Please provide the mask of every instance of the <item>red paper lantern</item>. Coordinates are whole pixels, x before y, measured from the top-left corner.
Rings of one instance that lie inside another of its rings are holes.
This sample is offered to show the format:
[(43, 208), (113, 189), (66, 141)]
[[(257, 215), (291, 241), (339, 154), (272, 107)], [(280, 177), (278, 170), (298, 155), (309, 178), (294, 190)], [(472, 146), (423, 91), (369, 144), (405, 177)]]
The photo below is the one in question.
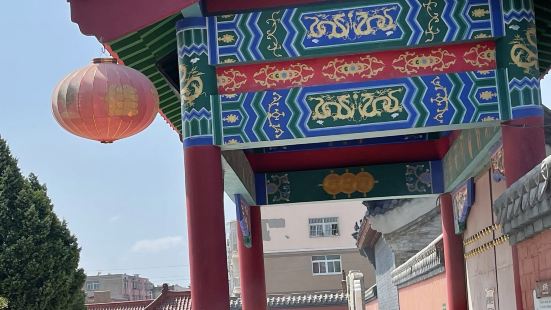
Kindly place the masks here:
[(156, 89), (150, 80), (140, 72), (126, 66), (117, 64), (115, 59), (109, 58), (93, 59), (93, 63), (70, 74), (58, 84), (54, 91), (52, 99), (52, 109), (55, 118), (61, 126), (70, 132), (78, 136), (107, 143), (134, 135), (149, 126), (153, 121), (158, 111), (159, 101)]

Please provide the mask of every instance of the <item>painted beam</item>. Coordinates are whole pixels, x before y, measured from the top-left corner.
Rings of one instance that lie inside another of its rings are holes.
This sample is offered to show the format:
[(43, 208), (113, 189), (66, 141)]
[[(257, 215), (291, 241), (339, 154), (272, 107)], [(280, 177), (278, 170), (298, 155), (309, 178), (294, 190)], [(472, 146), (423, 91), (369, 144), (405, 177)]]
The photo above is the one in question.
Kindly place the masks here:
[(472, 177), (476, 177), (481, 170), (490, 162), (490, 154), (492, 147), (498, 143), (501, 137), (500, 125), (492, 127), (478, 128), (464, 130), (459, 134), (444, 157), (442, 161), (444, 180), (444, 185), (447, 192), (451, 192), (458, 186), (466, 180)]
[(256, 179), (257, 203), (261, 205), (281, 204), (349, 199), (383, 199), (412, 197), (438, 194), (443, 192), (442, 168), (440, 160), (431, 162), (419, 162), (342, 168), (257, 174)]
[(307, 57), (358, 52), (369, 50), (384, 50), (471, 40), (503, 36), (503, 29), (499, 0), (477, 0), (457, 1), (435, 0), (375, 0), (368, 3), (362, 2), (332, 3), (277, 10), (267, 10), (241, 14), (213, 16), (208, 18), (210, 50), (210, 61), (212, 65), (244, 62), (273, 60), (300, 57)]
[[(243, 149), (359, 139), (493, 126), (499, 122), (542, 114), (539, 83), (535, 77), (537, 62), (533, 33), (533, 12), (528, 0), (475, 0), (455, 1), (433, 0), (380, 0), (368, 3), (358, 2), (318, 5), (275, 11), (267, 11), (184, 20), (177, 31), (181, 84), (183, 141), (185, 146), (209, 144), (219, 145), (226, 149)], [(235, 49), (236, 59), (225, 61), (232, 67), (216, 66), (221, 51), (230, 51), (234, 43), (247, 50)], [(269, 53), (291, 51), (297, 52), (275, 57)], [(331, 61), (335, 70), (332, 74), (323, 71), (331, 68)], [(241, 74), (237, 71), (246, 68), (251, 71)], [(393, 24), (392, 29), (382, 31), (388, 24)], [(365, 53), (366, 49), (386, 51)], [(239, 62), (249, 62), (243, 67), (235, 65)], [(497, 40), (496, 50), (489, 39)], [(286, 60), (295, 59), (274, 64), (273, 60)], [(308, 45), (305, 40), (318, 40)], [(268, 63), (251, 63), (257, 61), (272, 61)], [(345, 51), (348, 56), (338, 56)], [(499, 57), (496, 68), (495, 55)]]
[(234, 199), (236, 194), (241, 195), (242, 199), (246, 200), (248, 204), (254, 205), (256, 201), (255, 174), (244, 153), (242, 150), (222, 151), (222, 166), (224, 173), (224, 189), (230, 198)]
[(383, 136), (421, 132), (447, 130), (469, 126), (481, 126), (487, 121), (495, 122), (502, 119), (502, 115), (509, 113), (509, 107), (503, 104), (497, 89), (498, 82), (495, 70), (478, 71), (403, 78), (388, 80), (306, 87), (283, 90), (217, 96), (222, 113), (213, 116), (214, 122), (223, 124), (215, 133), (215, 144), (224, 145), (229, 148), (246, 148), (260, 146), (269, 146), (325, 141)]
[(340, 56), (336, 56), (267, 63), (258, 63), (220, 67), (216, 69), (219, 94), (236, 94), (246, 92), (253, 92), (286, 89), (298, 87), (329, 85), (337, 83), (347, 83), (367, 81), (395, 79), (406, 76), (418, 76), (471, 71), (491, 70), (496, 68), (494, 41), (485, 41), (460, 44), (403, 50), (396, 50)]
[(299, 145), (295, 147), (284, 147), (291, 149), (288, 151), (280, 151), (263, 153), (247, 152), (246, 155), (249, 162), (254, 171), (260, 173), (282, 171), (316, 170), (342, 166), (347, 167), (424, 161), (440, 160), (445, 155), (449, 148), (449, 140), (447, 136), (434, 140), (401, 141), (396, 143), (363, 145), (346, 144), (342, 142), (332, 143), (324, 143), (325, 147), (313, 149), (306, 148), (310, 145)]

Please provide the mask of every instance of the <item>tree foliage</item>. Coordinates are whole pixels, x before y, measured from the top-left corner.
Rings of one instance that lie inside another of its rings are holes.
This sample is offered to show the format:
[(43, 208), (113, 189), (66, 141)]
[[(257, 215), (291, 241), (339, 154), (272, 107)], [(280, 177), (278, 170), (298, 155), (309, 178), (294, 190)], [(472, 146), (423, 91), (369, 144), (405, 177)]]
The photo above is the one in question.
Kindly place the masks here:
[(8, 300), (6, 298), (2, 297), (0, 297), (0, 310), (5, 309), (8, 307)]
[(78, 268), (80, 249), (75, 238), (68, 229), (65, 221), (60, 221), (53, 211), (53, 206), (47, 195), (46, 187), (40, 183), (34, 174), (24, 178), (17, 165), (17, 160), (13, 158), (5, 141), (0, 136), (0, 295), (8, 298), (10, 310), (29, 310), (85, 309), (82, 289), (85, 279), (84, 271)]

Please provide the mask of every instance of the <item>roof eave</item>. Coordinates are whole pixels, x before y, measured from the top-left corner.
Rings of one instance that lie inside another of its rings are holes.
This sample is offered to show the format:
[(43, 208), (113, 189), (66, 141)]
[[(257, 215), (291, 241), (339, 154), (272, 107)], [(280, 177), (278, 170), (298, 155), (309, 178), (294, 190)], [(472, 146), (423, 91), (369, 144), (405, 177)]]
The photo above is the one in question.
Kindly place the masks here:
[[(175, 14), (188, 7), (198, 2), (198, 0), (157, 0), (153, 2), (149, 0), (96, 0), (92, 1), (72, 0), (68, 0), (71, 8), (71, 20), (79, 26), (81, 33), (90, 36), (94, 36), (101, 42), (108, 42), (122, 37), (130, 33), (137, 31), (163, 19)], [(152, 9), (152, 3), (156, 6)], [(132, 14), (128, 14), (131, 10)]]

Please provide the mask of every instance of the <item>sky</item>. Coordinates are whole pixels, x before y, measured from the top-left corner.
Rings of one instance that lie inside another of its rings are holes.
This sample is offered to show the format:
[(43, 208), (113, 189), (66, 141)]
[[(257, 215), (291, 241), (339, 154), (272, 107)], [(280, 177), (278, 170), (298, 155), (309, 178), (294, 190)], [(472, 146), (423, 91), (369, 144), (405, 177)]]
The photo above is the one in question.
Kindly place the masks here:
[[(80, 263), (87, 274), (110, 273), (140, 274), (151, 279), (155, 284), (170, 283), (185, 285), (189, 284), (189, 268), (187, 250), (186, 219), (182, 146), (176, 134), (160, 116), (143, 132), (133, 137), (107, 145), (78, 138), (63, 130), (51, 115), (50, 98), (54, 86), (68, 73), (88, 64), (92, 58), (102, 56), (101, 47), (95, 38), (82, 35), (76, 25), (70, 21), (69, 4), (65, 1), (26, 0), (22, 1), (5, 1), (0, 12), (0, 69), (0, 136), (6, 139), (24, 174), (35, 173), (47, 187), (57, 215), (67, 221), (70, 229), (77, 237), (82, 250)], [(543, 100), (546, 105), (551, 104), (551, 78), (545, 78), (542, 83)], [(235, 219), (234, 206), (226, 195), (225, 200), (226, 220)]]
[[(88, 274), (107, 273), (141, 274), (159, 285), (164, 282), (189, 285), (189, 273), (183, 163), (183, 149), (177, 135), (159, 115), (151, 126), (138, 135), (107, 145), (73, 136), (60, 127), (52, 117), (50, 97), (55, 86), (65, 75), (88, 64), (92, 58), (102, 56), (101, 47), (95, 38), (82, 35), (77, 25), (71, 22), (69, 4), (65, 1), (28, 0), (24, 1), (5, 1), (0, 12), (0, 69), (0, 136), (7, 141), (24, 174), (35, 173), (47, 187), (57, 215), (67, 221), (70, 230), (75, 234), (82, 249), (80, 264)], [(225, 201), (227, 221), (235, 218), (234, 206), (227, 196)]]

